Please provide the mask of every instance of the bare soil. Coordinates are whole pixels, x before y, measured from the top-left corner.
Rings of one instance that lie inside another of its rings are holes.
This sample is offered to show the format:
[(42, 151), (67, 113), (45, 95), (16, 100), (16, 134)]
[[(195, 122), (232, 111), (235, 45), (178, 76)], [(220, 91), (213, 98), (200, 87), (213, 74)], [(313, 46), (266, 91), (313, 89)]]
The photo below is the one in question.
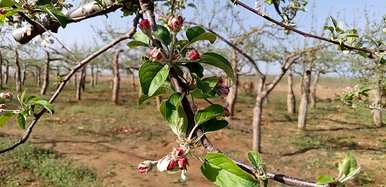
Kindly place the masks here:
[[(157, 159), (171, 151), (176, 144), (173, 135), (155, 107), (155, 101), (150, 101), (141, 106), (137, 105), (137, 91), (129, 87), (126, 81), (123, 86), (120, 105), (115, 105), (110, 102), (110, 92), (108, 82), (104, 82), (95, 88), (88, 87), (82, 101), (76, 101), (72, 98), (75, 92), (71, 88), (66, 90), (55, 105), (56, 113), (52, 116), (46, 115), (35, 129), (29, 141), (34, 145), (55, 150), (65, 159), (69, 159), (95, 169), (99, 179), (105, 186), (214, 186), (201, 175), (199, 168), (201, 162), (196, 158), (190, 158), (189, 179), (187, 184), (178, 183), (179, 174), (152, 172), (148, 175), (141, 175), (136, 172), (136, 165), (146, 159)], [(312, 180), (321, 174), (337, 175), (336, 164), (343, 158), (345, 153), (350, 152), (355, 154), (362, 168), (362, 174), (348, 186), (386, 186), (386, 128), (373, 128), (369, 111), (348, 109), (337, 102), (333, 101), (334, 93), (339, 92), (344, 85), (338, 87), (331, 84), (322, 84), (318, 95), (321, 99), (316, 109), (311, 109), (307, 131), (299, 131), (296, 127), (296, 116), (286, 114), (285, 100), (286, 88), (284, 83), (278, 87), (271, 96), (268, 104), (264, 107), (263, 124), (263, 157), (269, 171)], [(236, 116), (229, 122), (231, 127), (209, 135), (210, 139), (225, 152), (244, 161), (251, 146), (251, 132), (250, 127), (252, 116), (251, 112), (254, 104), (253, 96), (242, 92), (237, 105)], [(15, 124), (11, 123), (0, 130), (0, 134), (14, 137), (19, 136), (23, 131), (17, 128)], [(198, 157), (203, 156), (202, 150), (198, 150), (193, 154)], [(271, 186), (281, 186), (273, 182)], [(32, 180), (31, 186), (37, 186)], [(218, 103), (224, 102), (218, 99)]]

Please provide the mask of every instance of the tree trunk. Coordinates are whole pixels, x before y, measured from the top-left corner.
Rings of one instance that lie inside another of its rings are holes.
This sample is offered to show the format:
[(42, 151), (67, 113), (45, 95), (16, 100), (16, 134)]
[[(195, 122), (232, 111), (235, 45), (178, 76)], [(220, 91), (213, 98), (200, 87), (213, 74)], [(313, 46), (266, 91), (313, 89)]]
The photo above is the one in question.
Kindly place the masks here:
[(40, 87), (41, 85), (41, 69), (42, 68), (38, 67), (36, 69), (36, 75), (37, 81), (36, 79), (37, 83), (37, 86)]
[(312, 82), (310, 93), (310, 103), (312, 108), (316, 108), (317, 98), (316, 94), (317, 90), (318, 82), (319, 84), (320, 75), (320, 71), (317, 71), (315, 74), (314, 80)]
[(75, 90), (78, 84), (77, 81), (78, 83), (78, 76), (79, 72), (78, 72), (74, 74), (73, 79), (73, 83), (75, 88)]
[(91, 64), (90, 68), (91, 76), (91, 82), (90, 83), (91, 87), (95, 87), (95, 71), (94, 73), (95, 69), (95, 64)]
[(119, 98), (120, 82), (119, 64), (119, 54), (122, 52), (118, 50), (114, 56), (112, 63), (113, 80), (112, 91), (112, 101), (116, 104), (120, 103), (119, 102)]
[(99, 84), (98, 83), (99, 77), (99, 66), (96, 66), (95, 79), (95, 85)]
[(306, 129), (307, 116), (309, 101), (310, 93), (311, 75), (311, 66), (309, 66), (305, 71), (303, 74), (303, 84), (302, 88), (303, 88), (301, 96), (300, 107), (299, 105), (298, 124), (298, 128), (303, 130)]
[(382, 114), (382, 104), (383, 86), (384, 86), (383, 82), (384, 76), (383, 78), (384, 73), (382, 71), (377, 73), (377, 81), (375, 87), (375, 92), (374, 96), (373, 105), (375, 107), (372, 111), (373, 119), (375, 126), (380, 127), (383, 125)]
[(41, 88), (40, 94), (43, 95), (45, 95), (49, 84), (49, 80), (50, 64), (50, 57), (49, 52), (46, 52), (47, 57), (46, 60), (44, 68), (44, 73), (43, 84)]
[(81, 73), (80, 82), (81, 88), (84, 93), (85, 90), (86, 82), (87, 70), (87, 66), (84, 66), (82, 69)]
[(22, 91), (21, 73), (21, 71), (19, 59), (19, 55), (17, 47), (15, 50), (15, 73), (16, 89), (16, 93), (21, 93)]
[(4, 83), (7, 85), (8, 84), (9, 76), (9, 62), (10, 61), (6, 60), (5, 71)]
[(80, 71), (79, 73), (78, 71), (79, 77), (78, 75), (79, 79), (77, 80), (76, 89), (76, 98), (79, 102), (81, 100), (82, 90), (82, 77), (83, 67)]
[(288, 90), (287, 97), (287, 112), (290, 114), (295, 114), (296, 112), (296, 99), (293, 88), (293, 72), (291, 67), (288, 71), (287, 81), (288, 85), (287, 85), (288, 87), (287, 92)]
[(261, 126), (262, 118), (263, 106), (263, 102), (264, 98), (261, 95), (262, 92), (264, 87), (265, 81), (265, 77), (259, 77), (259, 81), (257, 89), (257, 94), (256, 99), (255, 106), (253, 110), (253, 120), (252, 124), (253, 132), (253, 143), (252, 141), (253, 147), (252, 145), (253, 150), (258, 151), (256, 152), (261, 152)]
[(27, 66), (24, 66), (24, 68), (22, 70), (21, 78), (22, 76), (21, 81), (21, 83), (24, 87), (25, 83), (25, 82), (27, 74)]
[(234, 84), (230, 87), (230, 90), (228, 95), (226, 99), (226, 106), (230, 112), (230, 116), (232, 117), (234, 116), (236, 99), (237, 99), (239, 83), (239, 79), (237, 65), (237, 55), (235, 49), (232, 54), (232, 57), (231, 64), (234, 71), (235, 76), (235, 80)]
[(1, 51), (0, 52), (0, 89), (3, 89), (3, 67), (2, 69), (3, 65), (3, 57)]

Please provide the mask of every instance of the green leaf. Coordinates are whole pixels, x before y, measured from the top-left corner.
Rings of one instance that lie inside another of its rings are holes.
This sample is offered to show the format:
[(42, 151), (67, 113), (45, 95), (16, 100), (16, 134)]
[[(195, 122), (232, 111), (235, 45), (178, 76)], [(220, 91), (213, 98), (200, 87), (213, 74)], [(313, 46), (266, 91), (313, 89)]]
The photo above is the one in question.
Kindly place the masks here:
[(334, 177), (327, 175), (321, 175), (319, 176), (318, 176), (317, 180), (317, 184), (320, 185), (328, 184), (332, 183), (336, 182), (335, 181)]
[(51, 0), (37, 0), (37, 3), (36, 4), (40, 6), (42, 5), (46, 5), (51, 4)]
[(166, 85), (161, 86), (152, 96), (142, 95), (141, 96), (139, 99), (138, 103), (141, 104), (142, 104), (149, 99), (154, 97), (157, 96), (158, 96), (165, 93), (169, 90), (170, 90), (170, 86), (168, 84), (164, 84)]
[(209, 53), (204, 53), (201, 57), (200, 61), (198, 62), (202, 63), (212, 65), (221, 69), (225, 72), (232, 82), (233, 84), (235, 81), (235, 77), (234, 72), (231, 65), (227, 59), (220, 55), (216, 53), (208, 52)]
[(53, 114), (54, 113), (54, 109), (53, 105), (46, 100), (38, 99), (36, 100), (35, 100), (31, 103), (34, 105), (39, 105), (46, 109), (50, 114)]
[(205, 161), (201, 167), (201, 170), (204, 176), (209, 180), (213, 182), (217, 185), (223, 187), (258, 187), (259, 185), (258, 181), (256, 180), (249, 174), (236, 165), (232, 160), (220, 153), (208, 153), (205, 158)]
[(359, 167), (355, 158), (351, 153), (348, 153), (344, 159), (338, 166), (339, 176), (336, 180), (342, 183), (343, 183), (355, 177), (360, 171), (360, 167)]
[(219, 78), (217, 77), (209, 77), (202, 80), (197, 80), (197, 86), (191, 93), (193, 97), (204, 99), (207, 98), (211, 98), (216, 97), (215, 87), (217, 86)]
[(151, 82), (148, 93), (149, 97), (150, 96), (154, 95), (159, 88), (163, 85), (164, 85), (168, 77), (170, 69), (168, 65), (164, 65), (162, 69), (156, 74)]
[(149, 61), (146, 61), (141, 67), (139, 71), (140, 84), (141, 84), (142, 91), (145, 95), (150, 96), (151, 96), (165, 83), (169, 73), (169, 66), (167, 65), (162, 65), (158, 63)]
[(180, 94), (176, 93), (172, 95), (171, 95), (168, 100), (162, 102), (160, 107), (160, 111), (165, 120), (169, 122), (169, 125), (174, 133), (180, 138), (184, 137), (186, 135), (188, 124), (188, 120), (185, 112), (181, 102), (183, 98)]
[(188, 37), (189, 42), (190, 43), (186, 45), (188, 45), (192, 44), (198, 41), (206, 41), (204, 40), (211, 42), (209, 43), (213, 43), (215, 42), (217, 37), (214, 33), (210, 32), (205, 32), (205, 30), (200, 26), (195, 26), (188, 29), (187, 28), (186, 35), (187, 39)]
[(17, 116), (17, 122), (20, 128), (25, 129), (26, 120), (26, 116), (24, 114), (20, 113), (18, 113)]
[(51, 6), (47, 5), (43, 6), (45, 7), (45, 11), (57, 20), (64, 29), (69, 22), (69, 18), (62, 13), (61, 11), (56, 9)]
[(204, 68), (198, 63), (194, 62), (190, 62), (184, 65), (189, 69), (189, 71), (192, 73), (196, 75), (198, 76), (196, 77), (202, 78), (204, 76), (203, 71), (204, 73)]
[(149, 47), (149, 45), (143, 42), (134, 40), (129, 42), (128, 42), (127, 46), (130, 48), (147, 47)]
[(382, 56), (380, 59), (380, 64), (386, 64), (386, 59)]
[(209, 41), (212, 45), (216, 40), (217, 36), (214, 34), (210, 32), (206, 32), (192, 39), (190, 42), (192, 44), (199, 41)]
[(172, 38), (170, 33), (168, 29), (165, 27), (161, 25), (157, 25), (157, 28), (155, 32), (153, 33), (155, 37), (161, 41), (164, 45), (168, 46), (171, 42)]
[(12, 0), (0, 0), (0, 8), (7, 8), (12, 6), (16, 4), (16, 2)]
[(348, 153), (350, 154), (347, 154), (343, 161), (340, 163), (338, 167), (340, 176), (346, 176), (350, 174), (350, 172), (351, 172), (357, 168), (358, 166), (356, 161), (352, 154)]
[(248, 152), (248, 158), (250, 162), (254, 167), (255, 169), (260, 170), (262, 167), (263, 169), (263, 164), (261, 156), (257, 152), (253, 151), (249, 151), (251, 152)]
[(205, 33), (205, 30), (200, 26), (196, 26), (192, 27), (188, 29), (187, 29), (186, 33), (186, 37), (187, 37), (189, 41), (191, 41), (195, 38), (204, 33)]
[(200, 126), (202, 131), (205, 132), (210, 132), (219, 130), (225, 128), (228, 124), (229, 123), (225, 120), (222, 120), (212, 119), (208, 121), (201, 124)]
[(212, 104), (203, 110), (198, 111), (195, 116), (195, 122), (197, 125), (201, 125), (203, 123), (215, 118), (224, 114), (224, 107), (220, 105), (216, 104)]
[(3, 112), (0, 116), (0, 127), (4, 126), (15, 114), (12, 112)]
[(140, 42), (145, 43), (147, 46), (150, 42), (150, 41), (147, 35), (146, 35), (142, 32), (136, 32), (133, 37), (134, 40)]

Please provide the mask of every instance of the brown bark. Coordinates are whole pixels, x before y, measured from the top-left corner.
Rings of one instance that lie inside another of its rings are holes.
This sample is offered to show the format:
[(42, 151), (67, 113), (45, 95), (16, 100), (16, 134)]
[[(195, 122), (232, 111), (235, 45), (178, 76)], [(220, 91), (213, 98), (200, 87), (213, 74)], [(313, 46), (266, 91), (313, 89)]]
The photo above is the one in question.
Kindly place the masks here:
[(21, 81), (21, 85), (24, 86), (25, 84), (26, 79), (27, 75), (27, 66), (24, 66), (24, 68), (22, 68)]
[(79, 80), (76, 80), (77, 84), (76, 85), (76, 98), (79, 102), (81, 100), (82, 92), (82, 75), (81, 75), (83, 71), (83, 67), (78, 74)]
[(0, 52), (0, 89), (3, 89), (3, 57), (1, 51)]
[(119, 97), (120, 83), (121, 77), (120, 79), (119, 64), (119, 54), (123, 51), (119, 50), (121, 51), (117, 51), (113, 58), (112, 65), (113, 78), (112, 87), (112, 101), (116, 104), (120, 103), (119, 102)]
[(239, 78), (237, 64), (237, 54), (235, 50), (234, 50), (232, 54), (232, 57), (231, 64), (234, 71), (235, 76), (235, 80), (234, 84), (230, 87), (230, 90), (228, 95), (226, 99), (226, 107), (228, 107), (230, 114), (231, 117), (234, 116), (235, 106), (237, 98), (239, 86)]
[(319, 81), (321, 72), (319, 71), (318, 70), (315, 74), (315, 76), (313, 80), (311, 85), (310, 96), (310, 103), (312, 108), (316, 108), (317, 98), (316, 94), (317, 92), (317, 88)]
[(91, 76), (91, 82), (90, 83), (91, 87), (95, 87), (95, 78), (96, 80), (95, 73), (95, 64), (91, 64), (90, 68)]
[(21, 93), (22, 91), (21, 73), (21, 70), (19, 58), (19, 53), (17, 47), (15, 50), (15, 73), (16, 89), (16, 93)]
[(255, 106), (253, 110), (253, 120), (252, 125), (253, 133), (252, 146), (253, 150), (258, 151), (256, 152), (261, 152), (261, 125), (262, 119), (263, 101), (264, 99), (261, 94), (262, 94), (265, 82), (265, 77), (259, 77), (258, 81), (256, 101), (255, 102)]
[(7, 86), (8, 83), (9, 77), (9, 61), (7, 60), (5, 60), (6, 64), (5, 65), (5, 71), (4, 82)]
[(36, 67), (36, 78), (37, 86), (40, 87), (41, 85), (41, 68), (40, 67)]
[(99, 68), (100, 67), (96, 66), (95, 79), (95, 85), (99, 84), (98, 83), (99, 77)]
[(384, 86), (383, 82), (384, 76), (383, 78), (384, 73), (381, 71), (379, 72), (377, 72), (377, 80), (374, 91), (373, 103), (374, 109), (372, 110), (373, 120), (375, 126), (380, 127), (383, 125), (382, 112), (382, 104), (383, 86)]
[(42, 86), (40, 92), (41, 95), (45, 95), (49, 84), (49, 79), (50, 63), (50, 57), (49, 52), (46, 52), (47, 57), (45, 62), (44, 69), (43, 85)]
[(287, 79), (288, 88), (287, 91), (287, 112), (290, 114), (295, 114), (296, 112), (296, 98), (294, 93), (293, 84), (293, 72), (291, 67), (288, 72)]
[(302, 85), (303, 90), (301, 95), (301, 99), (299, 108), (298, 119), (298, 128), (301, 129), (305, 130), (306, 128), (307, 119), (307, 115), (309, 103), (310, 92), (311, 76), (311, 66), (309, 65), (307, 69), (304, 71), (303, 76), (303, 87)]
[(83, 67), (85, 68), (82, 68), (81, 74), (80, 85), (83, 92), (85, 91), (86, 82), (87, 70), (87, 66)]

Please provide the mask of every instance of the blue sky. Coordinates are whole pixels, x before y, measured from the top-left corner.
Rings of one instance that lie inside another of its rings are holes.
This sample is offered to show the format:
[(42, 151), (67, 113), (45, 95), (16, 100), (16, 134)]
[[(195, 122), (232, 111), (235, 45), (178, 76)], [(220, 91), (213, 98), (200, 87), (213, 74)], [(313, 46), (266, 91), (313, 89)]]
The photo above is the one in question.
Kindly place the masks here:
[[(309, 0), (307, 8), (308, 12), (302, 13), (297, 16), (296, 21), (298, 27), (306, 31), (310, 30), (311, 22), (314, 26), (314, 27), (319, 29), (323, 27), (324, 21), (327, 17), (331, 15), (335, 17), (338, 17), (346, 23), (351, 24), (355, 23), (359, 27), (363, 27), (364, 23), (364, 9), (368, 10), (370, 16), (374, 17), (374, 19), (379, 20), (386, 14), (386, 4), (385, 0)], [(131, 19), (130, 17), (121, 17), (122, 13), (118, 11), (115, 13), (109, 14), (107, 18), (103, 16), (84, 21), (80, 23), (74, 23), (69, 25), (64, 29), (60, 29), (57, 35), (63, 42), (70, 46), (75, 43), (81, 46), (89, 46), (95, 44), (94, 40), (96, 36), (93, 31), (92, 27), (99, 27), (103, 28), (106, 23), (113, 25), (116, 28), (122, 31), (129, 30)], [(247, 21), (248, 26), (260, 25), (264, 20), (243, 10), (239, 7), (235, 7), (236, 10), (242, 10), (244, 16)], [(317, 20), (312, 23), (311, 14), (313, 4), (315, 7), (314, 16)], [(250, 5), (253, 6), (255, 0), (243, 0)], [(275, 15), (269, 7), (266, 11), (271, 15)], [(207, 6), (213, 6), (213, 3), (209, 2)]]

